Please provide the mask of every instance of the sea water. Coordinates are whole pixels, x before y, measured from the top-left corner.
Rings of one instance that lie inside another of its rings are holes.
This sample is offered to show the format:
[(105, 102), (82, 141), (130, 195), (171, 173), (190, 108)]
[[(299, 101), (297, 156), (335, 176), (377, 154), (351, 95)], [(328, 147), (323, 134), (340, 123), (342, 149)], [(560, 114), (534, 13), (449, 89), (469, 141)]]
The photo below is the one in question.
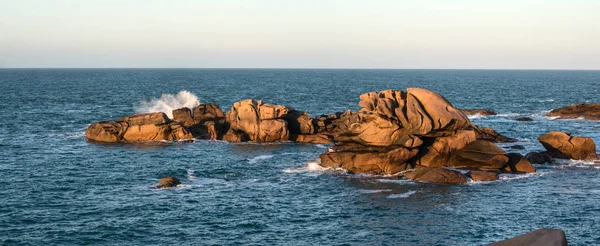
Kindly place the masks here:
[[(497, 116), (470, 116), (473, 122), (518, 139), (518, 143), (500, 144), (508, 152), (525, 153), (544, 150), (536, 139), (545, 132), (557, 130), (590, 137), (600, 145), (600, 121), (560, 120), (543, 116), (549, 110), (576, 103), (600, 102), (600, 71), (429, 70), (183, 69), (1, 69), (0, 78), (0, 242), (4, 244), (152, 244), (335, 245), (339, 244), (398, 245), (480, 245), (508, 238), (542, 227), (563, 228), (571, 245), (600, 244), (600, 166), (592, 162), (563, 160), (553, 164), (537, 165), (538, 173), (522, 175), (502, 175), (499, 181), (470, 183), (462, 185), (424, 184), (382, 176), (352, 175), (341, 170), (323, 169), (313, 161), (330, 146), (292, 143), (266, 144), (232, 144), (221, 141), (201, 140), (191, 142), (157, 142), (150, 144), (101, 144), (87, 142), (84, 133), (89, 124), (148, 111), (168, 111), (183, 106), (192, 107), (200, 103), (218, 103), (225, 112), (237, 101), (251, 98), (303, 110), (314, 116), (359, 108), (357, 104), (361, 93), (390, 89), (404, 90), (408, 87), (422, 87), (438, 92), (459, 108), (482, 108), (496, 110)], [(174, 189), (151, 189), (161, 177), (176, 175), (184, 184)], [(514, 121), (518, 117), (532, 117), (532, 122)], [(509, 149), (514, 144), (524, 145), (525, 150)]]

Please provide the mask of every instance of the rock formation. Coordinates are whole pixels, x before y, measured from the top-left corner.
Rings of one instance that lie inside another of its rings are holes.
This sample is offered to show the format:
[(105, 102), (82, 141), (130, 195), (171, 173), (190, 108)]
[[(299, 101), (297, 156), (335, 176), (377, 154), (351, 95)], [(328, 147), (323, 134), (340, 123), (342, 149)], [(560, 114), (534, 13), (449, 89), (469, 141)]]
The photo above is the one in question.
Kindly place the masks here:
[(320, 156), (320, 162), (323, 167), (343, 168), (352, 173), (391, 175), (402, 173), (407, 177), (424, 182), (440, 182), (461, 183), (467, 179), (463, 174), (447, 167), (471, 170), (470, 177), (475, 180), (491, 180), (502, 172), (520, 173), (536, 171), (525, 158), (518, 159), (506, 153), (492, 142), (509, 142), (514, 140), (505, 137), (491, 129), (477, 126), (471, 123), (466, 115), (437, 93), (422, 88), (409, 88), (405, 91), (393, 90), (366, 93), (360, 96), (360, 110), (341, 112), (314, 117), (290, 107), (265, 103), (251, 99), (235, 102), (229, 111), (224, 114), (217, 104), (202, 104), (192, 109), (182, 108), (172, 111), (173, 119), (169, 119), (164, 113), (152, 113), (131, 116), (114, 121), (93, 123), (86, 133), (90, 140), (109, 142), (126, 142), (159, 140), (214, 139), (232, 142), (277, 142), (286, 141), (335, 144), (330, 150)]
[(570, 133), (554, 131), (542, 135), (537, 139), (547, 151), (549, 155), (555, 158), (564, 159), (590, 160), (596, 158), (596, 146), (593, 140), (587, 137), (573, 136)]
[(588, 120), (600, 120), (600, 103), (595, 103), (593, 104), (578, 104), (572, 105), (557, 109), (555, 109), (546, 114), (546, 116), (554, 117), (558, 117), (559, 119), (563, 119), (582, 118)]
[(95, 123), (89, 126), (86, 132), (86, 137), (90, 140), (101, 142), (132, 142), (149, 141), (166, 140), (170, 141), (183, 140), (188, 140), (193, 139), (192, 133), (180, 123), (167, 118), (166, 114), (160, 113), (137, 114), (129, 117), (125, 117), (114, 121), (103, 121)]

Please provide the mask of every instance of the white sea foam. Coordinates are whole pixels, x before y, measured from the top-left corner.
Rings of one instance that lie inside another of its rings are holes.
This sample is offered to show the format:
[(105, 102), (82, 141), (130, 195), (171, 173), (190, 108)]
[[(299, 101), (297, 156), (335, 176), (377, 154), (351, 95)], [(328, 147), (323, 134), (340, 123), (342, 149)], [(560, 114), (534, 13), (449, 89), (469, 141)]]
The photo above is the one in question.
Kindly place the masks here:
[(324, 148), (322, 149), (327, 149), (327, 146), (326, 146), (322, 144), (316, 144), (315, 147)]
[(307, 172), (320, 173), (330, 171), (344, 171), (346, 170), (340, 169), (326, 168), (321, 166), (318, 161), (311, 161), (313, 162), (308, 162), (305, 166), (297, 168), (293, 168), (285, 169), (282, 171), (285, 173), (309, 173)]
[(191, 169), (188, 169), (187, 172), (187, 178), (191, 180), (191, 179), (195, 179), (197, 178), (194, 174), (195, 170)]
[(417, 183), (411, 180), (405, 179), (378, 179), (375, 181), (383, 183), (390, 183), (407, 184), (415, 184)]
[(148, 101), (141, 101), (137, 107), (136, 105), (135, 111), (139, 113), (160, 112), (164, 112), (170, 118), (172, 118), (172, 110), (184, 107), (192, 108), (197, 106), (200, 104), (199, 99), (195, 95), (188, 91), (182, 90), (175, 95), (171, 94), (162, 94), (160, 98), (154, 98)]
[(416, 193), (416, 191), (407, 191), (409, 192), (398, 194), (392, 194), (387, 196), (387, 198), (393, 199), (400, 198), (407, 198), (412, 195)]
[(249, 165), (250, 164), (254, 164), (264, 160), (269, 159), (275, 156), (271, 155), (261, 155), (256, 157), (255, 157), (248, 160)]
[(554, 102), (554, 99), (546, 99), (544, 100), (539, 100), (537, 101), (541, 103), (546, 102)]
[(371, 194), (385, 192), (390, 192), (393, 190), (389, 189), (379, 189), (373, 190), (361, 189), (357, 191), (361, 192), (359, 193), (367, 194)]

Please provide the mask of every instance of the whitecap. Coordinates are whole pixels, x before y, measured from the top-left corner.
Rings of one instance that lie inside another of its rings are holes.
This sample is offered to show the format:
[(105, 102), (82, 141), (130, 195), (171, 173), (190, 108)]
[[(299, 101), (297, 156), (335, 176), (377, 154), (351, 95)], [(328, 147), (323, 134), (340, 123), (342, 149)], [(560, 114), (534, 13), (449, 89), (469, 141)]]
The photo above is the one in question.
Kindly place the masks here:
[(371, 194), (385, 192), (390, 192), (393, 190), (389, 189), (379, 189), (373, 190), (361, 189), (357, 191), (360, 193), (367, 194)]
[(416, 193), (416, 191), (407, 191), (409, 192), (398, 194), (392, 194), (387, 196), (387, 198), (391, 199), (402, 198), (407, 198), (412, 195)]
[(195, 176), (194, 175), (195, 170), (191, 169), (188, 169), (187, 172), (187, 178), (191, 180), (194, 179), (198, 178)]
[(162, 94), (160, 98), (154, 98), (148, 101), (142, 101), (135, 107), (135, 111), (138, 113), (163, 112), (170, 118), (173, 118), (172, 111), (183, 107), (194, 108), (200, 104), (199, 100), (197, 96), (186, 90), (182, 90), (175, 95), (171, 94)]
[(254, 164), (264, 160), (269, 159), (275, 156), (271, 155), (261, 155), (256, 157), (255, 157), (248, 160), (249, 165), (250, 164)]

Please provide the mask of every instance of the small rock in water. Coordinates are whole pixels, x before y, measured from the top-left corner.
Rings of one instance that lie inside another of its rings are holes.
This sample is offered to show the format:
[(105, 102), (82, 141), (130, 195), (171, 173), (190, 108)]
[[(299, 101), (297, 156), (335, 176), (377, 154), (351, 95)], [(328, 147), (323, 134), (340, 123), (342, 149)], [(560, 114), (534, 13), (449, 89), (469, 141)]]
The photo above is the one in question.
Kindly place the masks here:
[(512, 149), (517, 149), (522, 150), (526, 148), (522, 145), (513, 145), (508, 147)]
[(520, 118), (516, 118), (513, 120), (520, 121), (534, 121), (532, 118), (528, 117), (518, 117)]
[(510, 246), (517, 245), (540, 246), (554, 245), (557, 246), (567, 246), (568, 244), (564, 231), (558, 229), (543, 228), (515, 237), (505, 240), (489, 244), (491, 246)]
[(158, 183), (160, 183), (154, 188), (159, 189), (175, 187), (181, 183), (176, 177), (170, 176), (168, 177), (167, 177), (160, 179)]

